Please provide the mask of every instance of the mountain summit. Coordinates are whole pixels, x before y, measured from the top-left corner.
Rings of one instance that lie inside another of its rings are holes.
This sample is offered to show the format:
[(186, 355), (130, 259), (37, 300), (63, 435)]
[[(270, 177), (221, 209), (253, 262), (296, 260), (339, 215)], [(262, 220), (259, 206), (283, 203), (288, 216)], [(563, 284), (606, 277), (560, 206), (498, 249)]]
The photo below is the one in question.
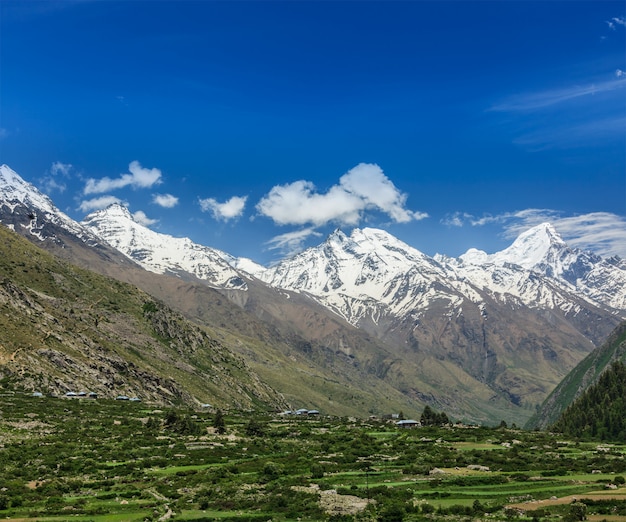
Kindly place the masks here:
[(508, 264), (517, 265), (526, 269), (530, 270), (542, 264), (547, 263), (554, 259), (554, 253), (569, 248), (551, 224), (543, 223), (521, 233), (509, 247), (497, 253), (490, 255), (480, 250), (472, 249), (459, 257), (464, 263), (473, 264), (481, 264), (492, 263), (500, 265)]
[(204, 281), (214, 287), (246, 290), (246, 284), (239, 273), (229, 263), (235, 258), (215, 249), (199, 245), (186, 238), (177, 238), (155, 232), (136, 222), (126, 207), (116, 203), (104, 209), (90, 214), (83, 220), (82, 225), (147, 270), (158, 273), (193, 276)]
[(95, 239), (77, 223), (56, 207), (50, 198), (42, 193), (33, 185), (22, 179), (18, 174), (5, 164), (0, 166), (0, 207), (5, 207), (10, 211), (2, 215), (0, 221), (11, 228), (19, 227), (27, 230), (31, 235), (43, 240), (54, 237), (54, 233), (49, 230), (51, 225), (55, 225), (84, 240)]

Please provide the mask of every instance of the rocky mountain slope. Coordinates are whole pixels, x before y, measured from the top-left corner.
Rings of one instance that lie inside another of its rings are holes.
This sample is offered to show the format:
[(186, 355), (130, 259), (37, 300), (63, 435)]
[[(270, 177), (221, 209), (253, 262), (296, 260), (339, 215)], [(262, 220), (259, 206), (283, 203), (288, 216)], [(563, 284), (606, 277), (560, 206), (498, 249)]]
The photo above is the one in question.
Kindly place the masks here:
[(4, 382), (11, 381), (27, 390), (60, 394), (83, 391), (96, 392), (100, 397), (131, 396), (163, 405), (181, 403), (198, 406), (206, 402), (221, 407), (256, 408), (280, 408), (286, 405), (284, 398), (260, 379), (243, 360), (224, 344), (165, 305), (132, 286), (73, 266), (41, 250), (5, 227), (0, 228), (0, 374)]
[[(218, 328), (239, 340), (239, 352), (265, 380), (294, 400), (315, 401), (317, 406), (331, 412), (383, 413), (390, 408), (421, 409), (426, 403), (456, 418), (480, 422), (504, 421), (522, 424), (566, 374), (600, 342), (624, 317), (625, 265), (620, 259), (606, 260), (568, 248), (548, 223), (523, 234), (508, 250), (492, 255), (473, 250), (457, 259), (427, 256), (383, 231), (372, 229), (356, 230), (349, 236), (338, 230), (322, 244), (268, 269), (237, 260), (219, 251), (155, 233), (134, 222), (126, 209), (115, 206), (87, 217), (77, 233), (57, 225), (34, 203), (36, 197), (7, 200), (0, 190), (0, 220), (62, 256), (137, 285), (185, 313), (196, 322)], [(33, 216), (50, 228), (33, 237), (30, 224)]]

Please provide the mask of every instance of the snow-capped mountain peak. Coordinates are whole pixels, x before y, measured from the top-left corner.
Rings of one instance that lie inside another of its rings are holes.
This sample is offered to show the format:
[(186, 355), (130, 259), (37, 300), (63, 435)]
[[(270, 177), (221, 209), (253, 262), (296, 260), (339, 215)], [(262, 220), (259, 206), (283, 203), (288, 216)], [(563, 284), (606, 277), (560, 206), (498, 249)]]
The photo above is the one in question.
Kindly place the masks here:
[(503, 265), (507, 264), (519, 266), (526, 269), (531, 270), (551, 262), (555, 255), (560, 255), (563, 251), (572, 251), (550, 223), (543, 223), (522, 232), (510, 246), (499, 252), (490, 255), (481, 250), (471, 248), (457, 259), (466, 265), (481, 265), (490, 264)]
[(51, 212), (56, 210), (51, 200), (43, 194), (33, 185), (22, 179), (18, 174), (5, 164), (0, 166), (0, 201), (6, 205), (21, 203), (30, 206), (38, 207), (43, 210)]
[(498, 264), (508, 263), (517, 265), (527, 269), (531, 269), (546, 262), (553, 253), (557, 251), (569, 250), (568, 246), (563, 240), (552, 225), (548, 223), (543, 223), (532, 228), (520, 234), (513, 244), (504, 250), (493, 255), (490, 260)]
[(95, 238), (85, 229), (55, 206), (51, 199), (40, 191), (32, 184), (27, 182), (18, 174), (5, 164), (0, 166), (0, 208), (5, 207), (9, 210), (12, 217), (8, 220), (1, 221), (14, 230), (16, 226), (24, 227), (31, 235), (43, 240), (48, 239), (56, 240), (53, 233), (47, 230), (47, 223), (59, 226), (84, 241), (91, 241)]
[(97, 215), (106, 216), (111, 219), (121, 219), (135, 221), (131, 213), (128, 208), (120, 203), (114, 203), (103, 209), (93, 212), (92, 215)]
[(127, 208), (116, 203), (90, 214), (83, 220), (82, 224), (103, 240), (148, 270), (156, 273), (191, 274), (218, 288), (246, 289), (247, 285), (240, 274), (232, 265), (236, 262), (233, 257), (221, 251), (194, 243), (188, 238), (180, 238), (156, 232), (136, 222)]

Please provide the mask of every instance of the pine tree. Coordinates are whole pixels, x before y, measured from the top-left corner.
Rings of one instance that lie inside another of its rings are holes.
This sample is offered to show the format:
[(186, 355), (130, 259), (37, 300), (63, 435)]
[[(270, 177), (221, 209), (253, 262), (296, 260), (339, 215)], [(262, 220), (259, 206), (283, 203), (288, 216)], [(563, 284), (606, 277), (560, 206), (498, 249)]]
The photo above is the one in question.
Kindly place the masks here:
[(224, 417), (222, 411), (218, 408), (214, 417), (213, 422), (213, 426), (218, 434), (223, 434), (226, 430)]

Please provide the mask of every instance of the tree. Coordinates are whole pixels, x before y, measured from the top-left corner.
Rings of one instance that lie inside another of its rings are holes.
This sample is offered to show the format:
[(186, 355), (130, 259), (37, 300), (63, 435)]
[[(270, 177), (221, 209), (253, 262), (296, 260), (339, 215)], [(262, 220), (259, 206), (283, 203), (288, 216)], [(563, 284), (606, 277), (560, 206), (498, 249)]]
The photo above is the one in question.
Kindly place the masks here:
[(447, 414), (444, 412), (439, 413), (434, 411), (430, 406), (426, 405), (420, 418), (420, 421), (423, 426), (432, 426), (448, 424), (449, 420)]
[(587, 507), (585, 503), (579, 502), (573, 502), (569, 507), (568, 511), (563, 520), (568, 522), (581, 521), (586, 520), (586, 515)]
[(420, 420), (421, 424), (424, 426), (432, 425), (433, 423), (435, 413), (429, 405), (426, 405), (421, 415)]
[(266, 431), (266, 425), (258, 420), (256, 419), (251, 419), (246, 426), (245, 430), (246, 436), (253, 436), (257, 437), (264, 436)]
[(220, 434), (224, 434), (226, 430), (224, 417), (222, 412), (221, 409), (218, 409), (214, 417), (213, 422), (213, 427), (219, 435)]

